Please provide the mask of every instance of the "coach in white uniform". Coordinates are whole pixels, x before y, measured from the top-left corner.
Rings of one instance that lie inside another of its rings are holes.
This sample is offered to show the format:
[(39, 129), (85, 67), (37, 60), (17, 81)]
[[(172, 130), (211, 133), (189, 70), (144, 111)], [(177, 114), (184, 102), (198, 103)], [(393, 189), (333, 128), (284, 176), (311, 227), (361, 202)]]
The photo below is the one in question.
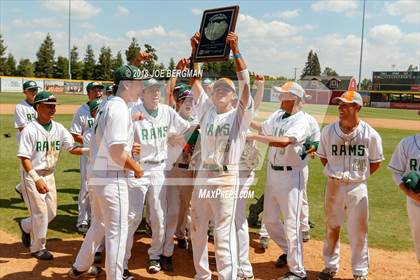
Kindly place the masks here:
[[(70, 131), (75, 141), (83, 145), (83, 140), (84, 134), (93, 126), (94, 118), (91, 116), (89, 108), (89, 102), (102, 97), (102, 91), (104, 87), (103, 85), (97, 82), (91, 82), (86, 86), (88, 101), (82, 105), (81, 105), (74, 115), (71, 126)], [(85, 156), (80, 156), (80, 189), (78, 197), (78, 217), (76, 226), (78, 231), (83, 234), (87, 232), (90, 218), (90, 207), (89, 196), (87, 195), (86, 172), (88, 158)]]
[(93, 220), (74, 263), (68, 274), (70, 278), (77, 278), (86, 273), (93, 274), (90, 267), (94, 260), (94, 254), (105, 236), (106, 259), (105, 264), (107, 280), (119, 280), (123, 278), (123, 264), (128, 227), (128, 207), (127, 170), (133, 171), (136, 178), (142, 177), (143, 173), (141, 166), (130, 157), (131, 149), (133, 142), (133, 131), (131, 117), (126, 103), (137, 101), (139, 88), (136, 79), (140, 78), (140, 72), (138, 68), (131, 66), (122, 66), (114, 71), (114, 81), (116, 85), (113, 89), (116, 95), (108, 98), (97, 114), (94, 125), (90, 146), (90, 160), (87, 173), (89, 189), (92, 201), (92, 214)]
[[(201, 129), (201, 167), (197, 175), (191, 203), (192, 220), (191, 225), (191, 233), (193, 249), (194, 264), (196, 272), (195, 279), (211, 279), (211, 271), (209, 270), (208, 257), (207, 236), (208, 224), (211, 219), (214, 221), (216, 262), (219, 279), (242, 279), (237, 277), (237, 247), (235, 221), (236, 200), (239, 187), (239, 160), (245, 144), (245, 138), (253, 113), (253, 101), (250, 93), (249, 74), (244, 61), (239, 51), (237, 37), (232, 31), (227, 37), (227, 41), (230, 45), (234, 57), (239, 85), (239, 102), (236, 109), (231, 105), (236, 93), (234, 82), (227, 78), (221, 78), (214, 83), (211, 101), (204, 91), (199, 80), (195, 80), (193, 86), (193, 95), (196, 106)], [(191, 44), (194, 52), (201, 34), (197, 33), (191, 38)], [(211, 198), (207, 194), (217, 192), (221, 195)]]
[(418, 177), (417, 185), (420, 185), (420, 134), (415, 134), (417, 135), (407, 137), (401, 140), (394, 152), (388, 167), (393, 173), (393, 177), (396, 184), (403, 190), (407, 197), (407, 211), (413, 240), (414, 240), (416, 254), (418, 262), (420, 263), (420, 192), (415, 192), (407, 187), (407, 185), (402, 181), (403, 177), (409, 175)]
[(339, 269), (340, 245), (339, 236), (341, 227), (347, 214), (347, 225), (350, 244), (352, 272), (355, 280), (366, 280), (368, 273), (368, 219), (369, 215), (368, 202), (367, 180), (379, 167), (380, 163), (384, 160), (381, 137), (370, 125), (359, 119), (359, 112), (363, 105), (362, 97), (355, 91), (347, 91), (339, 97), (332, 100), (339, 103), (339, 121), (331, 124), (323, 128), (319, 148), (317, 153), (324, 167), (323, 173), (328, 178), (325, 193), (325, 213), (326, 233), (323, 252), (325, 269), (318, 275), (320, 280), (332, 279)]

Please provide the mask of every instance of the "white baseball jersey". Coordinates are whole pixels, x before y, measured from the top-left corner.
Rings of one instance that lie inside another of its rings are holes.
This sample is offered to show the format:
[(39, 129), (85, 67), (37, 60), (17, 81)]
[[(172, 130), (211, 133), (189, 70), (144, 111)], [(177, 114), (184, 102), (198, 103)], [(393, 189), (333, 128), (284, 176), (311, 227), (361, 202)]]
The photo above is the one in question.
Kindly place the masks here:
[(123, 144), (127, 152), (130, 152), (133, 144), (132, 129), (132, 123), (128, 108), (124, 100), (117, 96), (111, 96), (100, 109), (97, 113), (93, 128), (93, 131), (90, 143), (90, 154), (92, 161), (88, 168), (89, 178), (101, 178), (106, 171), (123, 171), (124, 168), (113, 161), (109, 153), (109, 148), (115, 144)]
[(269, 162), (276, 166), (289, 166), (304, 167), (305, 163), (300, 156), (303, 150), (303, 144), (309, 136), (309, 131), (307, 119), (302, 111), (283, 119), (285, 113), (283, 110), (279, 109), (272, 114), (268, 119), (261, 124), (262, 134), (269, 136), (282, 136), (294, 138), (294, 142), (283, 148), (273, 147), (269, 147)]
[(306, 118), (308, 122), (309, 138), (311, 141), (315, 141), (319, 142), (321, 133), (320, 132), (320, 128), (318, 123), (315, 118), (311, 115), (305, 112), (303, 112), (303, 113)]
[(71, 126), (70, 131), (71, 134), (74, 134), (82, 136), (85, 134), (88, 129), (88, 128), (92, 128), (95, 120), (90, 113), (89, 106), (86, 102), (85, 104), (81, 105), (74, 115)]
[[(245, 145), (246, 135), (254, 112), (253, 100), (250, 94), (243, 116), (238, 116), (239, 108), (234, 108), (227, 113), (218, 114), (215, 107), (204, 91), (202, 91), (199, 98), (196, 103), (201, 130), (201, 155), (202, 163), (206, 164), (229, 165), (235, 165), (239, 164), (240, 158)], [(247, 70), (236, 73), (243, 78), (239, 80), (240, 93), (246, 82), (249, 86), (249, 76)], [(225, 155), (226, 148), (231, 132), (232, 134), (229, 152)]]
[[(16, 129), (25, 127), (29, 122), (35, 121), (37, 117), (37, 113), (32, 105), (27, 102), (26, 100), (22, 100), (19, 104), (16, 105), (14, 116), (14, 126)], [(17, 131), (17, 141), (19, 142), (20, 135), (20, 131), (18, 129)]]
[(74, 140), (70, 133), (59, 123), (52, 121), (52, 127), (50, 131), (48, 131), (36, 121), (28, 124), (21, 134), (21, 139), (19, 145), (17, 156), (31, 159), (33, 169), (38, 170), (54, 170), (61, 149), (70, 150), (74, 148)]
[(135, 160), (142, 162), (149, 161), (163, 161), (167, 159), (167, 145), (169, 129), (172, 129), (181, 134), (185, 133), (190, 127), (190, 123), (182, 118), (175, 110), (164, 104), (159, 104), (157, 115), (156, 117), (152, 117), (144, 107), (143, 103), (140, 103), (131, 108), (131, 113), (135, 114), (139, 112), (144, 114), (144, 120), (134, 122), (134, 137), (135, 141), (141, 144), (141, 151), (140, 155), (136, 156)]
[(396, 148), (393, 154), (388, 166), (393, 172), (398, 173), (402, 176), (406, 175), (410, 172), (415, 172), (420, 175), (420, 134), (416, 134), (415, 136), (410, 136), (402, 139)]
[(364, 182), (370, 175), (370, 163), (375, 163), (383, 161), (384, 159), (381, 137), (371, 126), (364, 121), (360, 120), (358, 127), (350, 134), (346, 135), (341, 130), (338, 122), (328, 125), (322, 131), (320, 144), (317, 153), (320, 158), (325, 158), (329, 161), (324, 168), (324, 176), (348, 180), (351, 182)]

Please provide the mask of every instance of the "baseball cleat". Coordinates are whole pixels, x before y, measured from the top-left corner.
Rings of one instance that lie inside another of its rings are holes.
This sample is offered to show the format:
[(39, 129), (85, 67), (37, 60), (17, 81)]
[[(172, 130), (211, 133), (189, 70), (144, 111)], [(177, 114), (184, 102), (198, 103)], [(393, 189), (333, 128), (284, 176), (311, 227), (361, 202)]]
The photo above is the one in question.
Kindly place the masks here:
[(133, 280), (135, 279), (133, 275), (130, 273), (128, 269), (124, 269), (123, 274), (123, 280)]
[(85, 222), (82, 223), (76, 226), (77, 227), (77, 231), (81, 234), (86, 234), (89, 228), (89, 225)]
[(52, 260), (53, 258), (53, 256), (47, 249), (43, 249), (37, 252), (31, 253), (31, 257), (32, 256), (40, 260)]
[(86, 278), (95, 278), (100, 274), (102, 270), (100, 267), (92, 266), (86, 271), (79, 271), (75, 268), (73, 267), (69, 270), (67, 274), (69, 278), (74, 279), (78, 279), (83, 277)]
[(259, 246), (259, 248), (263, 249), (267, 249), (269, 245), (269, 242), (270, 238), (268, 237), (260, 237)]
[(177, 242), (178, 248), (182, 249), (186, 249), (187, 247), (187, 242), (185, 238), (180, 238), (176, 240), (178, 241)]
[(21, 190), (21, 185), (20, 183), (16, 185), (15, 188), (15, 192), (19, 195), (22, 200), (24, 200), (23, 197)]
[(287, 273), (276, 280), (305, 280), (308, 278), (306, 277), (301, 277), (294, 274), (290, 272)]
[(360, 276), (354, 275), (353, 278), (354, 276), (354, 280), (368, 280), (368, 276), (367, 275), (365, 276)]
[(159, 272), (161, 269), (160, 260), (151, 260), (149, 261), (148, 272), (152, 274)]
[(277, 260), (275, 264), (277, 266), (275, 267), (281, 268), (287, 265), (287, 254), (282, 254)]
[(24, 246), (26, 247), (30, 247), (31, 243), (31, 241), (30, 234), (25, 232), (23, 229), (22, 224), (21, 226), (22, 219), (20, 219), (19, 221), (18, 219), (18, 224), (21, 231), (21, 240)]
[(317, 280), (332, 280), (334, 277), (336, 273), (336, 272), (331, 271), (326, 268), (318, 275), (318, 276)]
[(309, 220), (308, 222), (310, 227), (310, 228), (314, 228), (315, 227), (315, 223), (314, 223)]
[(237, 280), (254, 280), (254, 276), (252, 275), (250, 276), (239, 276), (238, 275)]
[(162, 270), (167, 271), (173, 271), (173, 266), (172, 257), (167, 257), (162, 255), (160, 259), (160, 263)]
[(309, 231), (302, 231), (302, 241), (304, 242), (308, 242), (310, 240), (310, 236)]

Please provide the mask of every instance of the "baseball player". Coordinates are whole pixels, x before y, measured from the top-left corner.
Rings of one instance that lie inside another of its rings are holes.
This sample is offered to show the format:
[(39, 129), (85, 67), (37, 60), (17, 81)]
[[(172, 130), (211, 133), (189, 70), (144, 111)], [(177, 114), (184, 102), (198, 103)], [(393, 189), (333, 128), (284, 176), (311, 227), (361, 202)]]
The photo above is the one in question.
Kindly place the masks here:
[(143, 102), (135, 105), (130, 109), (133, 116), (140, 114), (144, 116), (143, 120), (134, 122), (134, 137), (136, 142), (141, 144), (141, 151), (140, 155), (134, 158), (144, 167), (145, 172), (143, 177), (139, 179), (129, 178), (129, 205), (128, 220), (129, 228), (124, 261), (124, 277), (129, 278), (131, 275), (128, 269), (128, 261), (131, 256), (131, 250), (133, 243), (133, 237), (142, 219), (143, 205), (147, 198), (148, 203), (152, 232), (152, 240), (151, 245), (148, 251), (149, 257), (149, 264), (148, 269), (149, 273), (156, 273), (161, 270), (161, 264), (171, 256), (165, 254), (163, 250), (165, 235), (166, 193), (166, 189), (163, 187), (165, 163), (167, 157), (167, 151), (168, 131), (175, 130), (182, 134), (186, 132), (190, 127), (190, 123), (178, 115), (175, 110), (164, 104), (160, 104), (160, 83), (154, 79), (144, 80), (141, 96)]
[[(194, 176), (193, 165), (191, 161), (193, 154), (199, 135), (198, 129), (184, 135), (174, 132), (170, 140), (168, 147), (168, 154), (167, 171), (165, 175), (165, 183), (167, 195), (167, 206), (165, 236), (163, 252), (163, 258), (161, 258), (161, 265), (163, 270), (173, 270), (172, 257), (174, 246), (173, 235), (175, 235), (177, 242), (179, 248), (187, 249), (187, 232), (190, 233), (190, 204), (193, 188), (193, 180)], [(197, 121), (192, 115), (193, 99), (191, 91), (187, 89), (183, 91), (179, 90), (175, 92), (176, 108), (179, 115), (193, 125), (197, 125)]]
[(112, 95), (113, 93), (113, 85), (108, 85), (107, 87), (106, 85), (105, 91), (106, 97), (108, 97)]
[[(89, 109), (89, 102), (95, 99), (101, 98), (102, 96), (103, 85), (97, 82), (91, 82), (86, 86), (88, 102), (80, 106), (74, 115), (71, 126), (70, 131), (75, 141), (83, 145), (83, 136), (89, 128), (92, 128), (95, 119), (91, 116)], [(89, 228), (90, 212), (90, 203), (87, 193), (86, 176), (87, 156), (80, 156), (80, 189), (78, 197), (78, 217), (76, 227), (80, 233), (85, 234)]]
[(95, 276), (96, 271), (92, 265), (96, 251), (105, 236), (106, 259), (105, 264), (107, 280), (116, 279), (123, 279), (123, 265), (128, 228), (128, 189), (127, 185), (128, 176), (127, 171), (134, 171), (134, 177), (139, 178), (143, 175), (143, 169), (130, 155), (134, 141), (132, 122), (127, 103), (136, 102), (140, 88), (138, 81), (133, 80), (140, 78), (140, 70), (136, 67), (124, 65), (113, 72), (115, 85), (113, 89), (115, 95), (109, 97), (97, 114), (94, 125), (90, 146), (91, 151), (87, 174), (90, 196), (92, 200), (92, 221), (72, 268), (68, 271), (68, 276), (73, 279), (83, 277), (84, 275)]
[[(393, 173), (393, 177), (395, 182), (406, 195), (407, 197), (407, 211), (412, 234), (415, 246), (416, 254), (418, 262), (420, 263), (420, 186), (419, 188), (420, 182), (420, 134), (416, 134), (416, 135), (403, 138), (394, 151), (388, 167)], [(410, 188), (410, 183), (408, 179), (412, 180), (412, 184), (418, 188), (416, 189)], [(417, 176), (417, 184), (415, 184), (415, 179)]]
[[(56, 215), (57, 209), (57, 201), (54, 171), (58, 158), (60, 150), (64, 149), (73, 154), (79, 155), (83, 152), (89, 152), (86, 148), (75, 147), (73, 139), (68, 131), (60, 124), (52, 120), (56, 111), (56, 97), (47, 91), (41, 91), (36, 96), (34, 100), (34, 107), (37, 113), (36, 121), (29, 122), (21, 133), (17, 155), (21, 162), (22, 168), (21, 172), (22, 186), (22, 192), (25, 203), (30, 213), (30, 217), (18, 221), (22, 234), (22, 242), (26, 247), (30, 247), (31, 255), (36, 258), (42, 260), (49, 260), (53, 259), (53, 255), (46, 249), (46, 237), (49, 223), (53, 220)], [(31, 238), (30, 234), (32, 234), (32, 243)]]
[(327, 179), (325, 194), (325, 214), (326, 232), (323, 253), (325, 267), (318, 277), (319, 280), (332, 279), (339, 269), (340, 245), (339, 236), (341, 227), (347, 214), (348, 234), (350, 243), (352, 272), (355, 280), (366, 280), (368, 273), (368, 248), (367, 239), (369, 210), (368, 205), (367, 178), (373, 174), (379, 167), (380, 163), (384, 160), (381, 137), (370, 125), (359, 119), (359, 112), (363, 105), (362, 97), (357, 91), (347, 91), (339, 97), (334, 98), (332, 102), (338, 102), (339, 121), (331, 124), (323, 128), (319, 147), (317, 154), (325, 168), (323, 172)]
[[(28, 123), (33, 121), (37, 118), (36, 112), (33, 106), (34, 99), (37, 93), (39, 88), (35, 81), (30, 80), (23, 83), (23, 93), (25, 94), (26, 98), (16, 105), (14, 116), (14, 127), (17, 129), (16, 136), (17, 143), (19, 143), (20, 133), (25, 127)], [(21, 185), (20, 183), (15, 186), (15, 190), (22, 198)]]
[[(306, 279), (306, 273), (303, 263), (303, 248), (300, 228), (299, 224), (302, 210), (302, 200), (304, 188), (304, 174), (307, 170), (307, 162), (300, 157), (304, 149), (303, 145), (308, 135), (308, 122), (302, 110), (302, 104), (305, 93), (302, 87), (294, 82), (287, 82), (283, 86), (274, 88), (280, 95), (281, 108), (275, 112), (265, 121), (260, 125), (253, 122), (253, 127), (257, 129), (260, 134), (251, 134), (247, 139), (260, 141), (270, 145), (267, 172), (267, 178), (264, 196), (264, 215), (263, 220), (270, 236), (282, 249), (283, 253), (276, 262), (276, 266), (281, 267), (288, 265), (290, 272), (279, 278), (289, 280)], [(279, 219), (279, 213), (284, 217), (283, 224)]]
[[(195, 279), (211, 279), (208, 261), (207, 233), (209, 220), (213, 219), (214, 223), (216, 265), (219, 279), (241, 279), (241, 275), (237, 277), (237, 248), (235, 221), (236, 200), (239, 187), (239, 176), (238, 167), (241, 154), (244, 148), (246, 133), (253, 115), (253, 102), (250, 92), (249, 74), (244, 60), (239, 52), (237, 36), (231, 31), (227, 37), (227, 41), (230, 45), (235, 63), (239, 86), (239, 100), (238, 105), (235, 109), (231, 104), (236, 97), (236, 88), (232, 80), (225, 78), (218, 79), (213, 85), (212, 95), (211, 99), (207, 96), (198, 79), (193, 81), (193, 96), (197, 109), (201, 130), (201, 166), (196, 177), (191, 204), (191, 232), (194, 264), (196, 272)], [(201, 34), (197, 33), (191, 38), (192, 52), (196, 51), (199, 40)], [(220, 195), (212, 197), (206, 194), (219, 193)]]

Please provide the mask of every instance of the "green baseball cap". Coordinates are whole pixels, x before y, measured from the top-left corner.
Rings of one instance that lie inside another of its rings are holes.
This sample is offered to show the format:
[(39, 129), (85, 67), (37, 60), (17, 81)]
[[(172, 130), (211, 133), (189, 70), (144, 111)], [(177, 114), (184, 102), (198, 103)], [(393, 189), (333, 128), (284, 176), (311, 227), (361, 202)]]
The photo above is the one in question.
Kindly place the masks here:
[(90, 82), (86, 87), (87, 92), (89, 92), (92, 88), (96, 87), (100, 87), (102, 90), (104, 87), (101, 83), (97, 82)]
[(155, 79), (151, 78), (152, 79), (144, 80), (144, 89), (155, 86), (158, 87), (162, 86), (161, 85), (160, 82)]
[(35, 88), (39, 88), (41, 87), (37, 86), (36, 82), (32, 80), (29, 80), (23, 83), (23, 90), (31, 89)]
[(175, 94), (181, 92), (183, 92), (187, 90), (190, 90), (190, 88), (187, 84), (183, 83), (176, 83), (175, 88), (174, 86), (174, 90)]
[(39, 103), (50, 104), (57, 104), (57, 101), (55, 96), (51, 93), (47, 91), (41, 91), (40, 93), (39, 91), (35, 97), (34, 101), (34, 105)]
[(113, 75), (114, 83), (118, 85), (121, 80), (132, 80), (139, 79), (138, 75), (140, 71), (139, 68), (136, 67), (132, 65), (124, 65), (114, 70)]
[(104, 100), (97, 98), (99, 99), (95, 99), (89, 102), (89, 109), (91, 113), (98, 108), (98, 107), (103, 101)]
[(108, 85), (107, 87), (106, 85), (105, 91), (108, 92), (110, 91), (111, 93), (113, 90), (113, 85)]

